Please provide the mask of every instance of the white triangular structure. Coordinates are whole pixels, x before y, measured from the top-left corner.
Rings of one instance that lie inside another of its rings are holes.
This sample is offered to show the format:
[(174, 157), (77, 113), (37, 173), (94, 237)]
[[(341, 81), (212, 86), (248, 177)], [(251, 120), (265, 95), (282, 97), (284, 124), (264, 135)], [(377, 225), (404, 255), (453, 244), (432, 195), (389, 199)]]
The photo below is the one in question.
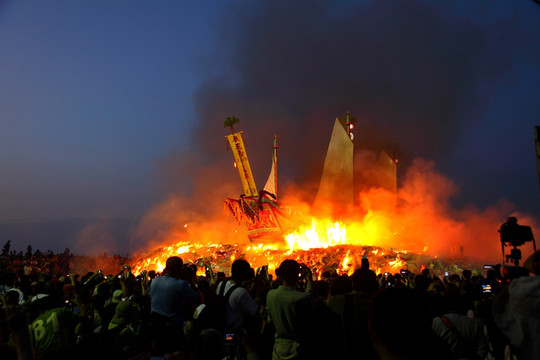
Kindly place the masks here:
[(276, 198), (277, 198), (277, 137), (275, 134), (274, 140), (274, 144), (272, 157), (272, 161), (271, 170), (268, 178), (263, 190), (271, 194)]
[(314, 207), (319, 212), (334, 216), (349, 212), (353, 206), (354, 200), (353, 149), (354, 151), (353, 143), (347, 132), (341, 122), (336, 118), (334, 125), (330, 142), (326, 156), (318, 192), (315, 199)]
[(275, 180), (276, 176), (276, 172), (274, 164), (274, 158), (272, 162), (272, 167), (268, 178), (266, 183), (263, 190), (277, 197), (277, 185)]

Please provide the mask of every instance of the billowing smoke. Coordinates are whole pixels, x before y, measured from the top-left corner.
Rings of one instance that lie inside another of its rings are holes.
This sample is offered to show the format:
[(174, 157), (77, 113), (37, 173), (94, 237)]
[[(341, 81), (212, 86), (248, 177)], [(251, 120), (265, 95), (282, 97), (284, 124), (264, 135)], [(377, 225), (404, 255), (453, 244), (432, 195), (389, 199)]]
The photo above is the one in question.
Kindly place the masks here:
[[(403, 224), (420, 245), (427, 237), (433, 250), (445, 252), (453, 246), (462, 246), (468, 251), (485, 250), (485, 236), (478, 235), (487, 232), (495, 245), (489, 245), (489, 257), (496, 256), (497, 227), (513, 209), (511, 204), (487, 211), (467, 204), (457, 211), (448, 202), (459, 190), (451, 180), (438, 173), (435, 164), (442, 162), (468, 128), (482, 121), (482, 89), (506, 70), (512, 59), (512, 44), (506, 44), (504, 53), (495, 47), (491, 39), (506, 30), (508, 24), (486, 25), (480, 26), (450, 9), (420, 1), (397, 2), (365, 1), (346, 5), (320, 1), (272, 1), (241, 7), (232, 6), (217, 25), (222, 38), (212, 60), (205, 59), (209, 77), (195, 94), (198, 123), (191, 135), (191, 149), (189, 153), (174, 154), (158, 163), (163, 175), (163, 190), (172, 194), (166, 201), (149, 212), (139, 228), (137, 238), (154, 239), (159, 243), (168, 239), (172, 230), (179, 231), (188, 221), (221, 225), (222, 200), (227, 197), (237, 197), (242, 191), (231, 153), (226, 151), (224, 120), (230, 115), (242, 119), (236, 130), (244, 130), (249, 156), (257, 184), (261, 189), (269, 170), (273, 136), (277, 133), (279, 146), (279, 182), (281, 194), (309, 204), (315, 195), (334, 119), (349, 111), (356, 117), (355, 150), (373, 163), (381, 149), (392, 155), (395, 143), (396, 154), (400, 161), (398, 171), (400, 190), (398, 210), (384, 211), (401, 217)], [(365, 187), (360, 200), (365, 215), (369, 207), (377, 212), (376, 189)]]

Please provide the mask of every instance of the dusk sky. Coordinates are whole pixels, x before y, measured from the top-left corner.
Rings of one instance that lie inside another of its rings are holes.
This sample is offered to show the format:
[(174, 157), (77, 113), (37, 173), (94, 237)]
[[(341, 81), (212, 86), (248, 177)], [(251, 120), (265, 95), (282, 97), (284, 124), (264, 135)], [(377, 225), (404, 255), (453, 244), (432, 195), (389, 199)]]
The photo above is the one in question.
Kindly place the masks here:
[(238, 174), (231, 170), (232, 154), (226, 151), (223, 122), (231, 114), (242, 119), (237, 130), (244, 130), (256, 180), (262, 184), (268, 168), (274, 132), (280, 140), (280, 179), (285, 184), (314, 182), (319, 176), (334, 119), (350, 111), (358, 118), (355, 148), (391, 152), (395, 141), (402, 172), (418, 157), (434, 163), (434, 168), (455, 184), (457, 191), (450, 201), (457, 210), (470, 205), (482, 209), (509, 202), (511, 210), (540, 219), (539, 194), (533, 127), (540, 124), (540, 6), (531, 0), (423, 1), (121, 1), (79, 1), (75, 0), (5, 1), (0, 1), (0, 247), (10, 238), (15, 249), (22, 250), (30, 243), (36, 249), (87, 251), (89, 247), (76, 241), (85, 234), (107, 233), (105, 251), (125, 252), (145, 239), (131, 240), (143, 217), (173, 194), (193, 199), (202, 180), (215, 195), (204, 198), (205, 207), (221, 209), (224, 196), (237, 196), (242, 191)]

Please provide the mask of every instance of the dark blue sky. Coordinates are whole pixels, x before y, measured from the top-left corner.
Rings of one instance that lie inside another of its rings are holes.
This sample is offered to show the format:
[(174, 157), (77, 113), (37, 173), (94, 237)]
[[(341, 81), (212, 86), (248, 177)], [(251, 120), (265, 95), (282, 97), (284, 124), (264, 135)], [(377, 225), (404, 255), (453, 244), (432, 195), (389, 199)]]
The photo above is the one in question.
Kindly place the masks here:
[[(281, 177), (284, 183), (313, 183), (319, 175), (333, 119), (349, 110), (358, 117), (356, 148), (391, 151), (394, 140), (398, 145), (403, 170), (417, 157), (433, 161), (437, 170), (455, 183), (460, 192), (451, 200), (456, 209), (471, 204), (483, 209), (508, 199), (517, 211), (539, 216), (539, 193), (534, 148), (534, 128), (540, 116), (540, 7), (530, 0), (457, 2), (453, 1), (331, 1), (269, 1), (65, 1), (2, 1), (0, 9), (0, 243), (10, 238), (20, 249), (33, 242), (35, 248), (63, 250), (91, 226), (121, 219), (124, 231), (113, 225), (101, 227), (114, 251), (119, 251), (146, 212), (173, 192), (189, 196), (203, 180), (200, 168), (219, 169), (230, 165), (232, 155), (225, 151), (223, 120), (233, 114), (243, 119), (240, 126), (251, 137), (250, 158), (262, 159), (275, 132), (280, 138)], [(216, 186), (229, 182), (241, 192), (236, 173), (227, 173), (218, 178), (204, 179)], [(9, 224), (40, 220), (49, 226), (26, 232)], [(260, 183), (269, 165), (264, 160), (252, 166)], [(220, 209), (223, 196), (235, 196), (227, 186), (215, 195), (215, 207)], [(76, 219), (81, 228), (65, 225), (66, 219)]]

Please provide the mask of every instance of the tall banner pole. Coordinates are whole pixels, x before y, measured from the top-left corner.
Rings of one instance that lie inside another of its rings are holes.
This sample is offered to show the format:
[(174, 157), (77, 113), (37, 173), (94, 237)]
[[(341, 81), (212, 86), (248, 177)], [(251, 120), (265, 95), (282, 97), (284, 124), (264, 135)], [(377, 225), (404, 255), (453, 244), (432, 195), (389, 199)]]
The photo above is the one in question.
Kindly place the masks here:
[(257, 190), (250, 166), (244, 144), (242, 136), (242, 131), (231, 134), (226, 136), (232, 150), (243, 186), (245, 196), (258, 196)]

